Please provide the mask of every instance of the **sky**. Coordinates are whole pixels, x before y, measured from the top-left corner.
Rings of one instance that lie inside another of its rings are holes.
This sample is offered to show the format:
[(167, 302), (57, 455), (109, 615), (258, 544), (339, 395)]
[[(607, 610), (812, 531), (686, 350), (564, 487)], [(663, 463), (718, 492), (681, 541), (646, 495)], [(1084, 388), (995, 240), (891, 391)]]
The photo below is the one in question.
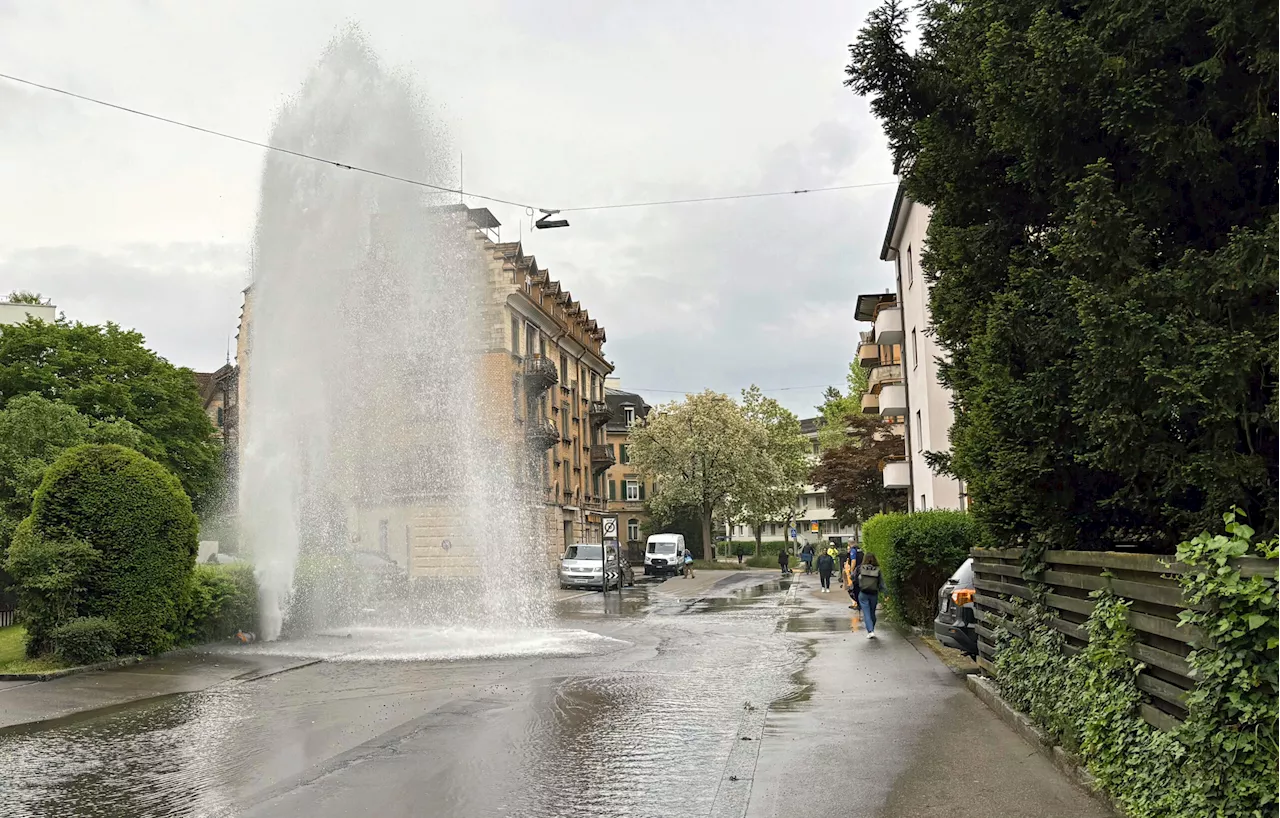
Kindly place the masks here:
[[(262, 142), (268, 141), (277, 109), (297, 91), (329, 40), (344, 26), (357, 24), (388, 67), (409, 74), (426, 97), (431, 118), (460, 159), (465, 190), (552, 209), (894, 181), (885, 139), (866, 102), (842, 86), (848, 48), (872, 2), (744, 0), (376, 2), (81, 2), (0, 0), (0, 72)], [(801, 416), (812, 416), (826, 384), (842, 386), (857, 343), (854, 297), (892, 287), (892, 267), (878, 258), (895, 189), (884, 186), (774, 198), (568, 213), (571, 228), (534, 232), (522, 208), (468, 200), (495, 212), (505, 240), (520, 239), (607, 331), (606, 355), (624, 384), (657, 404), (706, 387), (735, 395), (753, 382)], [(237, 327), (265, 151), (0, 80), (0, 290), (38, 289), (72, 320), (118, 323), (144, 333), (150, 348), (177, 364), (205, 372), (223, 364)], [(438, 181), (457, 186), (460, 169), (450, 166)]]

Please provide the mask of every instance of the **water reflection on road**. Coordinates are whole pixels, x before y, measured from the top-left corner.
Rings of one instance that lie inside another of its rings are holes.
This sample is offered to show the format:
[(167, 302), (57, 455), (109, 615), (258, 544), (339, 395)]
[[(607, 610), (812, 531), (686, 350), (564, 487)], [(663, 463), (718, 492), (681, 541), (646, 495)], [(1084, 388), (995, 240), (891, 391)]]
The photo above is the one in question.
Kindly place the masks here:
[(544, 650), (469, 651), (456, 658), (403, 648), (395, 662), (349, 650), (340, 662), (328, 661), (284, 674), (70, 720), (47, 728), (0, 732), (0, 803), (6, 816), (123, 816), (390, 815), (669, 816), (742, 814), (765, 713), (775, 700), (784, 707), (804, 699), (804, 642), (788, 634), (788, 582), (730, 577), (703, 598), (683, 600), (647, 585), (606, 597), (591, 594), (562, 604), (560, 636), (541, 634), (535, 642)]

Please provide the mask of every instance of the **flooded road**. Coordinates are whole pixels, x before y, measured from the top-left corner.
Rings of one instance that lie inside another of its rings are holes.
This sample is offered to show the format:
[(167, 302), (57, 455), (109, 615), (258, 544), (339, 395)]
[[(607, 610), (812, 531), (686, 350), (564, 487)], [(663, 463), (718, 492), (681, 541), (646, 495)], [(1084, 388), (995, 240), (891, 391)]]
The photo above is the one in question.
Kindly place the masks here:
[[(894, 633), (872, 643), (850, 630), (858, 624), (835, 594), (819, 599), (807, 580), (725, 572), (693, 595), (677, 580), (629, 589), (622, 595), (587, 594), (562, 602), (555, 630), (506, 634), (366, 629), (318, 636), (300, 643), (257, 646), (256, 651), (298, 651), (323, 661), (264, 678), (231, 680), (198, 693), (161, 698), (39, 725), (0, 730), (0, 803), (6, 816), (94, 816), (99, 818), (301, 816), (609, 816), (880, 815), (886, 803), (903, 803), (909, 815), (917, 798), (898, 785), (922, 743), (930, 743), (931, 723), (961, 697), (972, 699), (936, 659), (923, 656)], [(841, 782), (860, 766), (872, 783), (854, 803), (842, 795)], [(1027, 748), (1014, 736), (1005, 755), (1021, 760)], [(1092, 815), (1086, 805), (1063, 803), (1075, 818)]]

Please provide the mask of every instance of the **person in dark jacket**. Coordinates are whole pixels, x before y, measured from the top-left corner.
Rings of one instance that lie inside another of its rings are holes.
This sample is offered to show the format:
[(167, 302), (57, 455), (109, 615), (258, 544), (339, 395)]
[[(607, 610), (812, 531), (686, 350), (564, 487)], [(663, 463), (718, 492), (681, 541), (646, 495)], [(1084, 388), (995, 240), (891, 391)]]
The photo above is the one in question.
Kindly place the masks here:
[(831, 577), (835, 567), (835, 559), (828, 553), (822, 553), (817, 560), (817, 566), (819, 571), (821, 587), (821, 592), (826, 593), (830, 593), (830, 587)]
[(779, 551), (778, 560), (782, 575), (785, 575), (791, 572), (789, 568), (789, 560), (790, 556), (785, 545)]
[(863, 559), (861, 567), (858, 571), (856, 581), (860, 606), (868, 638), (875, 639), (876, 610), (880, 593), (883, 587), (883, 578), (876, 556), (868, 553)]

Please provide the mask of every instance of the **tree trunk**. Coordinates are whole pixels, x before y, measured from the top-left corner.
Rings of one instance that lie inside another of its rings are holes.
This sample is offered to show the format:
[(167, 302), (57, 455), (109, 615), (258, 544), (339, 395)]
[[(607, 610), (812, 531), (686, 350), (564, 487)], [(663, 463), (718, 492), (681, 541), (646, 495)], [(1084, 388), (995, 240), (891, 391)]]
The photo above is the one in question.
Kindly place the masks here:
[(703, 559), (711, 559), (708, 554), (714, 554), (714, 543), (712, 537), (712, 524), (713, 508), (704, 506), (701, 516), (701, 522), (703, 542)]
[(762, 524), (754, 525), (755, 547), (754, 556), (758, 558), (760, 554), (762, 545)]

